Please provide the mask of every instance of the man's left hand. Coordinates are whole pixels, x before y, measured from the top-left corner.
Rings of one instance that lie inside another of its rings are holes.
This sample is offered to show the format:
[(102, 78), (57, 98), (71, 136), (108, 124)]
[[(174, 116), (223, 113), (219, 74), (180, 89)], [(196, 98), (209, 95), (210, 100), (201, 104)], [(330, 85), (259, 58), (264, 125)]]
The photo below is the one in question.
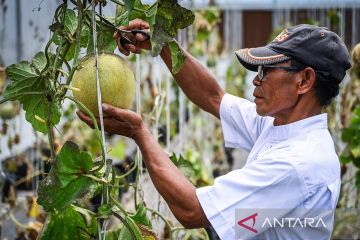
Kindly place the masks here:
[[(135, 140), (141, 135), (141, 133), (145, 128), (144, 124), (140, 116), (134, 112), (126, 109), (121, 109), (107, 104), (103, 104), (103, 114), (107, 117), (103, 118), (105, 131), (115, 134), (122, 135), (131, 138)], [(92, 119), (82, 111), (76, 111), (79, 118), (92, 128), (94, 128), (94, 125)], [(99, 126), (99, 119), (97, 119), (98, 124)]]

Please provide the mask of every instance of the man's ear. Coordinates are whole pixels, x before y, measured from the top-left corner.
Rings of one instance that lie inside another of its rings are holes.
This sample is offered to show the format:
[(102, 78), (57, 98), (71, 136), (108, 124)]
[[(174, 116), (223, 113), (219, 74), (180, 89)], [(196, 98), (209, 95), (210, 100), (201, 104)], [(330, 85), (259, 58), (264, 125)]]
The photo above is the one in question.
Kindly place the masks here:
[(299, 74), (298, 85), (298, 94), (302, 95), (310, 91), (313, 87), (315, 83), (316, 79), (316, 75), (315, 71), (311, 67), (307, 67)]

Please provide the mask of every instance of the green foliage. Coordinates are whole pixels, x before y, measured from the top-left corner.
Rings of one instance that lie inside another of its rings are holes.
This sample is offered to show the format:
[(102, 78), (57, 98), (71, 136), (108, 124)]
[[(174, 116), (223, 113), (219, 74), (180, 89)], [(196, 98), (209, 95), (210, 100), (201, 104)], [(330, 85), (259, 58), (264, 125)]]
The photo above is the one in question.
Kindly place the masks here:
[(237, 96), (243, 97), (245, 93), (246, 84), (245, 81), (246, 75), (246, 71), (244, 67), (240, 65), (238, 61), (236, 60), (231, 63), (226, 72), (226, 91), (231, 94)]
[(150, 228), (152, 228), (152, 225), (150, 220), (147, 216), (146, 213), (146, 209), (144, 203), (140, 203), (135, 214), (136, 215), (130, 216), (137, 224), (140, 224), (146, 226)]
[(200, 11), (195, 12), (196, 19), (195, 17), (195, 26), (197, 35), (196, 40), (200, 42), (206, 41), (209, 40), (210, 35), (211, 33), (214, 29), (215, 25), (219, 23), (221, 19), (220, 18), (220, 12), (218, 8), (214, 7), (211, 7)]
[(46, 221), (40, 236), (40, 240), (72, 240), (74, 239), (79, 240), (87, 240), (96, 238), (97, 234), (97, 223), (94, 214), (89, 211), (88, 210), (73, 206), (70, 206), (62, 211), (50, 213)]
[(123, 140), (119, 140), (112, 148), (112, 149), (109, 154), (110, 156), (115, 158), (119, 160), (123, 160), (125, 158), (126, 154), (126, 144)]
[[(83, 203), (97, 190), (103, 191), (109, 189), (111, 196), (118, 195), (119, 178), (115, 178), (115, 171), (110, 167), (101, 164), (105, 164), (104, 149), (101, 149), (102, 159), (101, 163), (95, 165), (90, 153), (82, 152), (74, 142), (66, 142), (58, 154), (55, 153), (53, 134), (53, 128), (60, 121), (61, 113), (61, 106), (65, 98), (77, 101), (66, 95), (67, 90), (70, 86), (74, 72), (79, 67), (78, 58), (81, 48), (86, 48), (87, 53), (94, 52), (93, 32), (91, 26), (91, 19), (92, 13), (87, 7), (88, 1), (78, 1), (79, 6), (69, 9), (66, 1), (55, 10), (53, 23), (49, 28), (53, 33), (43, 52), (38, 52), (31, 62), (25, 61), (10, 66), (5, 70), (11, 82), (5, 90), (4, 101), (17, 100), (23, 104), (27, 119), (37, 131), (48, 133), (52, 164), (52, 168), (47, 176), (40, 184), (38, 190), (38, 202), (49, 214), (39, 239), (93, 239), (97, 237), (97, 219), (107, 218), (114, 213), (114, 205), (105, 203), (101, 206), (97, 215), (87, 210), (74, 205)], [(190, 10), (183, 8), (174, 0), (159, 0), (151, 6), (143, 5), (140, 0), (124, 0), (124, 7), (118, 10), (119, 17), (112, 21), (125, 26), (131, 19), (140, 18), (149, 21), (153, 56), (159, 55), (161, 50), (165, 44), (169, 42), (173, 64), (173, 73), (177, 73), (181, 68), (185, 59), (184, 54), (173, 38), (179, 30), (189, 26), (194, 20), (194, 15)], [(119, 239), (156, 239), (156, 235), (151, 231), (152, 225), (148, 217), (145, 205), (141, 202), (134, 215), (128, 214), (124, 209), (119, 219), (125, 218), (122, 228), (111, 232), (108, 239), (115, 235)], [(113, 52), (116, 46), (113, 36), (113, 32), (103, 26), (98, 18), (96, 24), (97, 48), (99, 52)], [(94, 152), (102, 145), (99, 132), (97, 128), (92, 138), (92, 142), (86, 145)], [(192, 169), (196, 177), (199, 172), (199, 166), (190, 161)], [(124, 148), (120, 145), (115, 154), (120, 155)], [(98, 2), (105, 7), (107, 1), (103, 0)], [(67, 61), (74, 60), (72, 67)], [(66, 83), (62, 82), (61, 76), (65, 77)], [(112, 178), (111, 184), (107, 181)], [(55, 52), (50, 52), (55, 47)], [(82, 103), (76, 102), (78, 106)]]
[(75, 143), (68, 141), (64, 145), (56, 158), (52, 168), (48, 176), (40, 183), (38, 191), (39, 196), (38, 203), (47, 211), (52, 211), (56, 210), (60, 211), (72, 204), (75, 200), (84, 196), (90, 191), (90, 186), (97, 183), (89, 177), (83, 175), (87, 174), (91, 175), (91, 170), (93, 167), (93, 163), (91, 157), (88, 153), (80, 151), (78, 146)]
[(209, 185), (211, 182), (211, 180), (208, 173), (205, 169), (201, 162), (200, 155), (198, 152), (194, 151), (187, 151), (185, 155), (185, 158), (181, 155), (178, 157), (174, 154), (170, 157), (171, 161), (179, 168), (186, 178), (187, 177), (195, 186), (199, 187)]
[[(195, 16), (191, 11), (180, 6), (177, 1), (169, 0), (159, 0), (152, 5), (143, 5), (140, 0), (124, 0), (125, 5), (119, 18), (119, 23), (124, 26), (128, 25), (129, 21), (138, 18), (142, 19), (148, 22), (150, 26), (150, 32), (152, 48), (151, 52), (154, 57), (159, 55), (164, 45), (174, 41), (173, 39), (179, 29), (185, 28), (193, 23)], [(184, 60), (184, 55), (179, 47), (174, 46), (173, 42), (171, 47), (173, 66), (172, 72), (177, 73), (182, 67)]]
[[(11, 81), (11, 84), (6, 88), (4, 96), (5, 99), (19, 100), (23, 104), (23, 108), (26, 112), (26, 118), (32, 125), (35, 130), (45, 133), (47, 132), (46, 122), (42, 122), (34, 117), (37, 116), (43, 119), (47, 119), (50, 107), (51, 109), (52, 115), (50, 120), (52, 125), (56, 125), (59, 121), (61, 115), (59, 106), (50, 102), (49, 97), (51, 98), (51, 92), (50, 79), (42, 74), (41, 73), (47, 64), (46, 58), (44, 52), (38, 52), (35, 56), (32, 62), (23, 61), (19, 63), (8, 66), (6, 70), (6, 73)], [(53, 60), (55, 56), (51, 55), (51, 59)], [(36, 92), (41, 94), (31, 94)]]
[(341, 13), (334, 9), (332, 9), (327, 12), (327, 16), (330, 21), (331, 26), (338, 27), (340, 22), (341, 17)]
[(170, 43), (169, 41), (169, 46), (171, 51), (172, 61), (172, 69), (173, 73), (176, 73), (180, 71), (183, 64), (185, 60), (185, 56), (183, 52), (175, 41), (171, 41)]
[(141, 240), (142, 238), (141, 230), (140, 229), (133, 219), (131, 217), (127, 216), (125, 219), (125, 223), (123, 228), (122, 228), (118, 237), (118, 239), (134, 239), (134, 236), (136, 240)]
[[(360, 168), (360, 107), (357, 107), (353, 112), (353, 116), (349, 127), (343, 129), (342, 134), (342, 139), (347, 145), (345, 149), (340, 156), (340, 161), (344, 164), (352, 162), (355, 167)], [(356, 178), (356, 186), (360, 188), (360, 171), (359, 169), (355, 176)]]

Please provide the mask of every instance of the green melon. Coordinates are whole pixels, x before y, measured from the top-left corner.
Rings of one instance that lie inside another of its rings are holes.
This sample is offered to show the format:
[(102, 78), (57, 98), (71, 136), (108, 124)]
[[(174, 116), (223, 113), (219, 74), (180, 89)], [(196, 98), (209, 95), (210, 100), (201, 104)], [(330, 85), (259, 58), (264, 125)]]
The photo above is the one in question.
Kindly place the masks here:
[(20, 107), (18, 103), (19, 102), (12, 102), (8, 101), (0, 105), (0, 118), (5, 119), (3, 120), (8, 120), (13, 118), (19, 113)]
[[(102, 102), (112, 105), (119, 108), (127, 109), (131, 107), (135, 96), (135, 80), (134, 75), (130, 67), (122, 58), (117, 55), (108, 53), (98, 54), (99, 76), (100, 86), (101, 88)], [(95, 55), (91, 54), (83, 58), (80, 68), (75, 71), (72, 81), (72, 87), (80, 90), (78, 91), (72, 91), (74, 98), (83, 103), (95, 116), (99, 116), (98, 111), (96, 83)]]

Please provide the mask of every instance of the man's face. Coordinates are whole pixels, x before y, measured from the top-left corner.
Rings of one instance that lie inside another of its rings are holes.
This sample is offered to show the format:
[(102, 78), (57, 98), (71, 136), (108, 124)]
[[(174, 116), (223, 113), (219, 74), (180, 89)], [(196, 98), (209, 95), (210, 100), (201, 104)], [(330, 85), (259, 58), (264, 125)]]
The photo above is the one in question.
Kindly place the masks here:
[[(255, 98), (256, 109), (257, 113), (261, 116), (270, 116), (276, 118), (282, 119), (286, 119), (292, 112), (295, 105), (298, 100), (297, 85), (295, 78), (297, 72), (290, 72), (286, 70), (278, 69), (269, 69), (264, 73), (264, 77), (261, 82), (258, 75), (254, 78), (253, 83), (255, 85), (255, 89), (253, 95)], [(275, 64), (274, 66), (290, 66), (290, 62)]]

